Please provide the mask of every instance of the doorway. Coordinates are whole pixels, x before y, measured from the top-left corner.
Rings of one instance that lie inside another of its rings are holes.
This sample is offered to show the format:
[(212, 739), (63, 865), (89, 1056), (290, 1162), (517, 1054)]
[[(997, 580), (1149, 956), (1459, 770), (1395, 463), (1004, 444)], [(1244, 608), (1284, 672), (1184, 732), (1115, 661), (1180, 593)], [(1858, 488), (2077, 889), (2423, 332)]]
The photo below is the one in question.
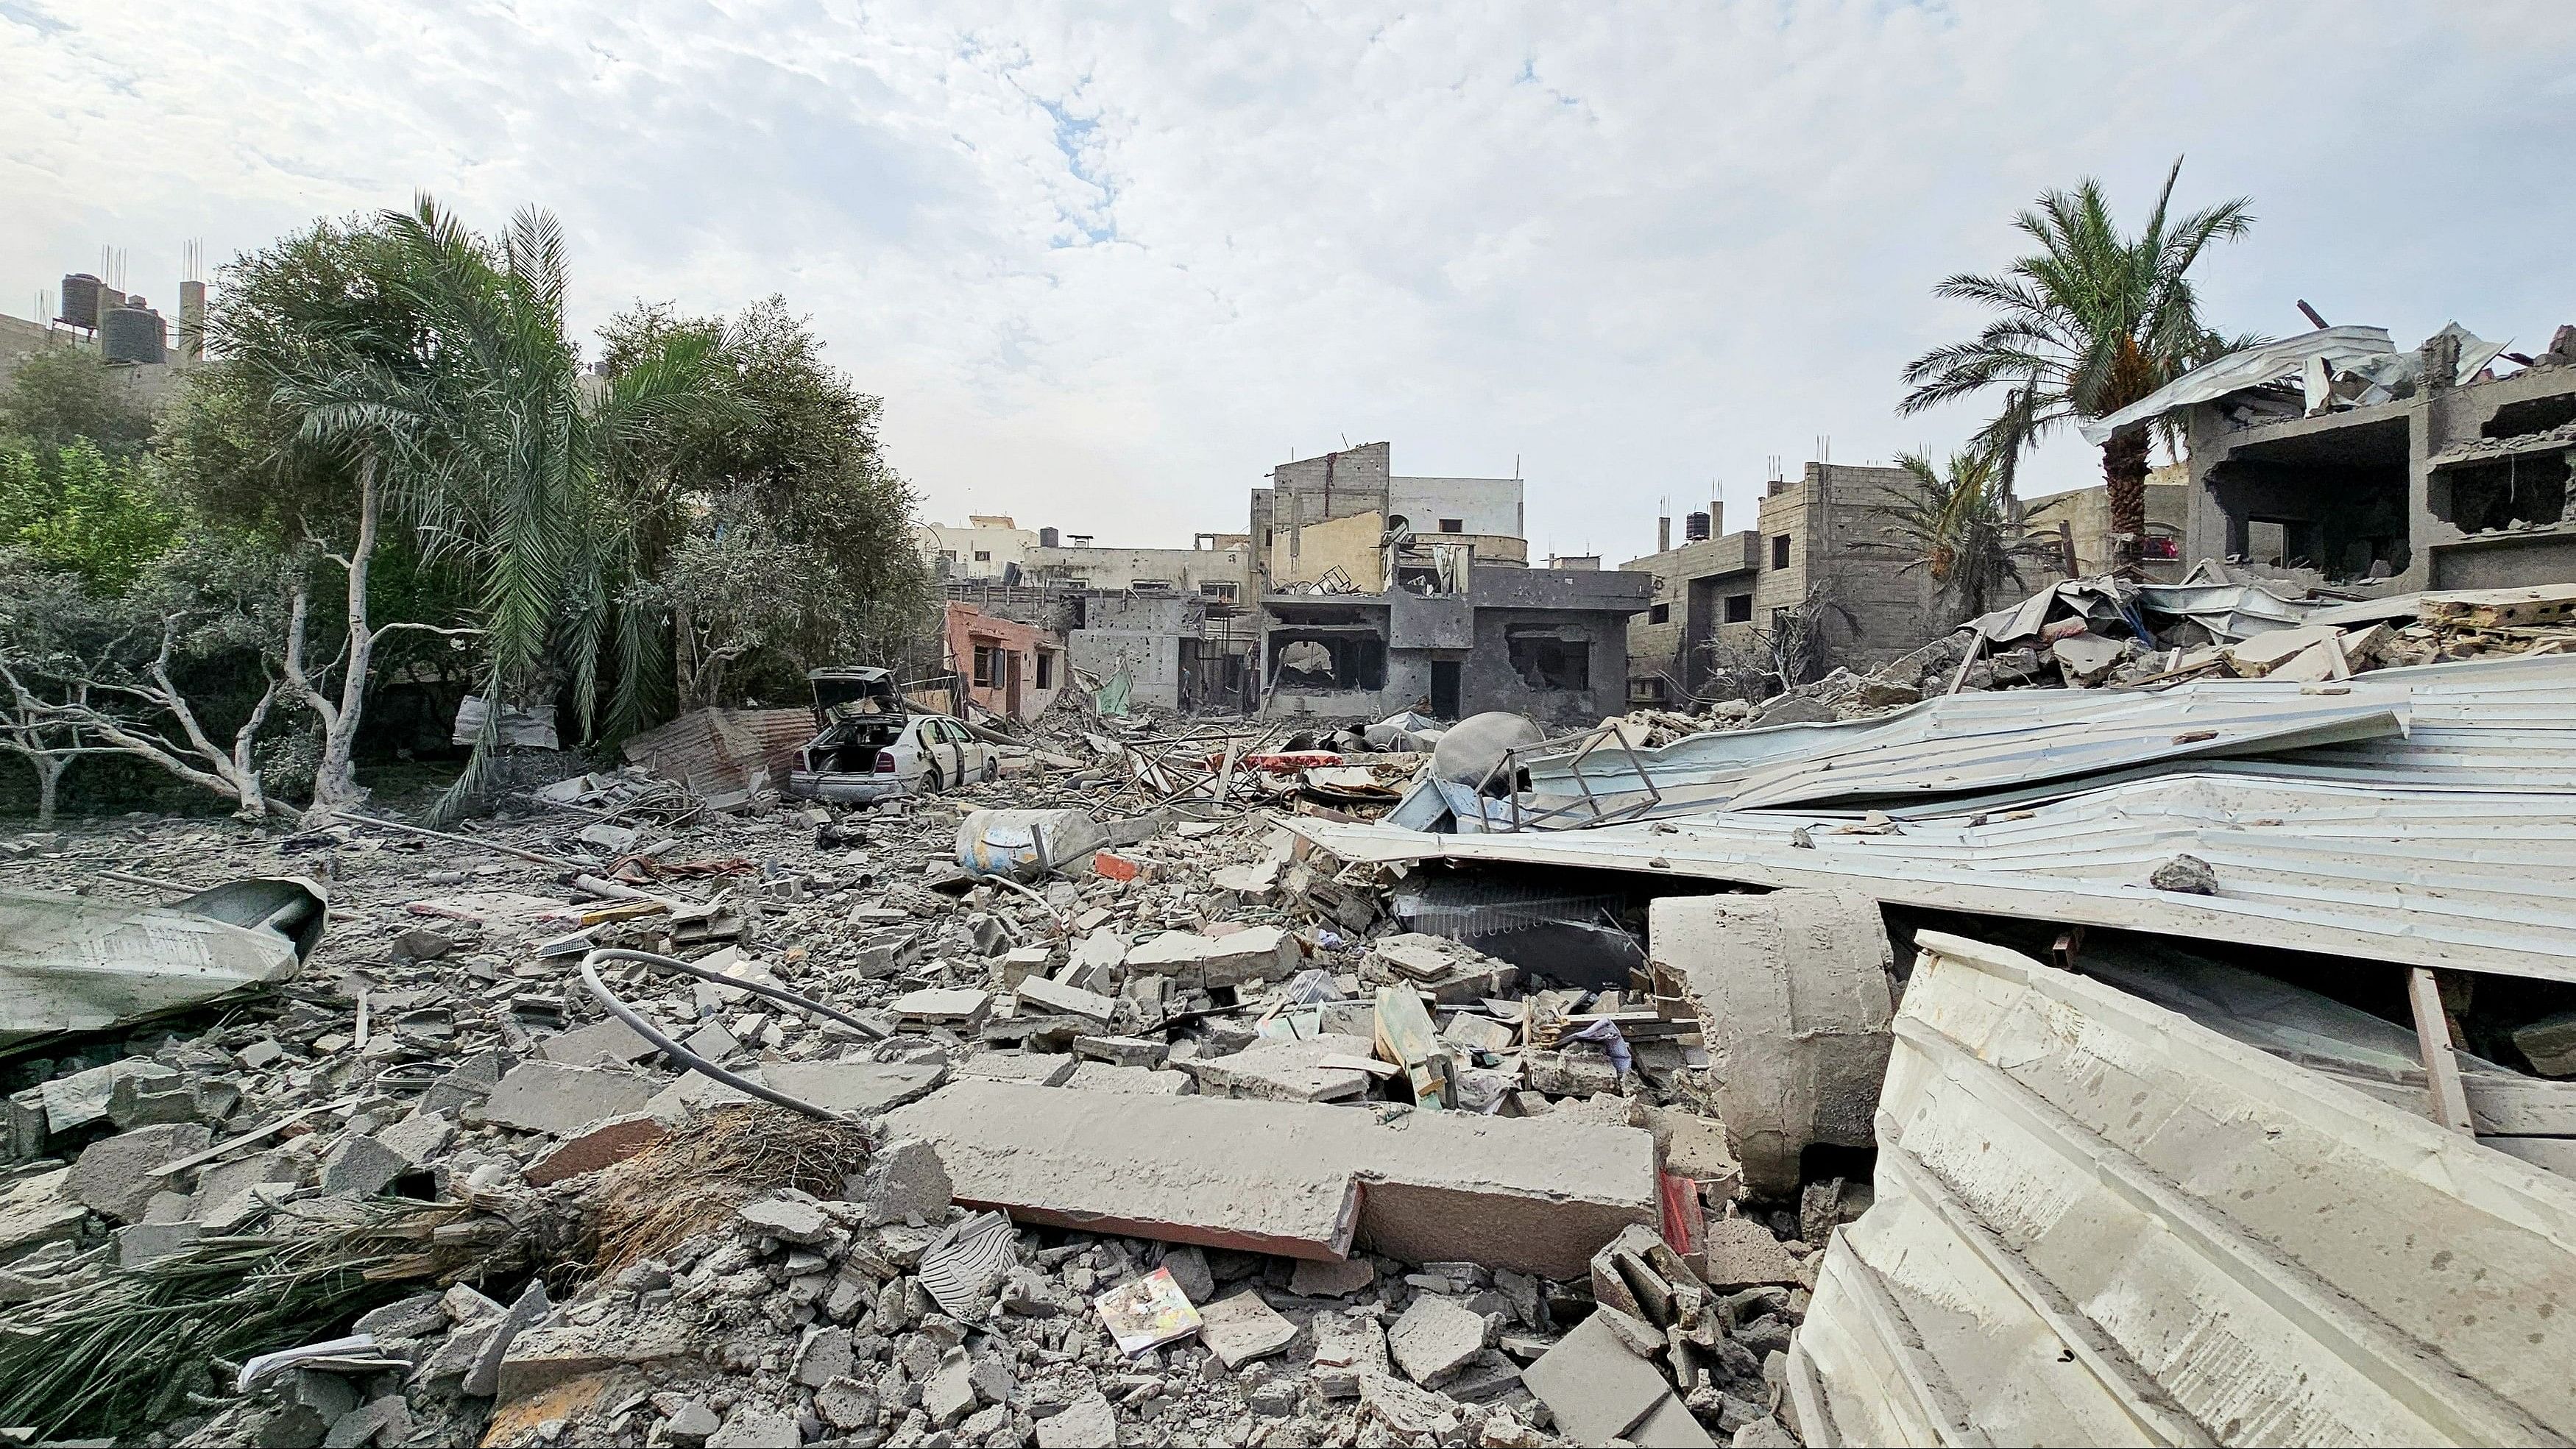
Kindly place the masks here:
[(1461, 662), (1453, 660), (1435, 660), (1430, 663), (1430, 703), (1432, 716), (1445, 721), (1455, 721), (1460, 715)]

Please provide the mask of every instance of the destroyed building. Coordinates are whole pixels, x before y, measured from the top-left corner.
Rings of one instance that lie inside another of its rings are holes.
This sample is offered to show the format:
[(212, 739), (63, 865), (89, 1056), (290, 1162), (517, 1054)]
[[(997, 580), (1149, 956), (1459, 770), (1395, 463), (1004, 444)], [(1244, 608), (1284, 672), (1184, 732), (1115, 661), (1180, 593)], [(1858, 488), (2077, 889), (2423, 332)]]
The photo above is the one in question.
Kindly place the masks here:
[(2552, 583), (2576, 577), (2576, 497), (2568, 489), (2570, 449), (2576, 447), (2576, 328), (2559, 327), (2548, 350), (2519, 365), (2502, 344), (2485, 343), (2453, 324), (2410, 351), (2398, 351), (2383, 328), (2327, 327), (2218, 359), (2085, 431), (2097, 441), (2115, 427), (2159, 419), (2178, 421), (2185, 438), (2191, 482), (2185, 555), (2312, 569), (2333, 580), (2388, 579), (2392, 589), (2473, 589)]
[(1718, 681), (1729, 665), (1765, 656), (1769, 639), (1795, 627), (1815, 631), (1818, 657), (1864, 669), (1908, 653), (1944, 632), (1952, 622), (1935, 617), (1931, 581), (1889, 538), (1890, 520), (1880, 511), (1910, 480), (1901, 468), (1808, 462), (1798, 478), (1774, 478), (1766, 485), (1754, 529), (1726, 533), (1720, 500), (1686, 517), (1682, 543), (1672, 543), (1669, 517), (1658, 521), (1658, 550), (1621, 566), (1655, 578), (1650, 605), (1629, 623), (1628, 700), (1653, 706), (1735, 693)]
[(1626, 677), (1626, 619), (1645, 605), (1650, 580), (1639, 574), (1581, 568), (1528, 568), (1520, 479), (1402, 477), (1388, 473), (1389, 445), (1381, 442), (1281, 465), (1250, 500), (1254, 569), (1262, 586), (1261, 709), (1271, 715), (1370, 720), (1412, 709), (1443, 721), (1504, 709), (1552, 723), (1596, 719), (1621, 707)]
[[(2094, 577), (2114, 571), (2119, 565), (2106, 483), (2035, 497), (2021, 502), (2022, 522), (2035, 538), (2058, 544), (2057, 576), (2067, 578)], [(2190, 480), (2188, 462), (2172, 462), (2152, 468), (2145, 483), (2146, 536), (2141, 542), (2137, 564), (2141, 578), (2168, 582), (2180, 579), (2189, 566), (2183, 552), (2188, 527)], [(2023, 582), (2034, 587), (2047, 581), (2044, 571), (2033, 568)]]

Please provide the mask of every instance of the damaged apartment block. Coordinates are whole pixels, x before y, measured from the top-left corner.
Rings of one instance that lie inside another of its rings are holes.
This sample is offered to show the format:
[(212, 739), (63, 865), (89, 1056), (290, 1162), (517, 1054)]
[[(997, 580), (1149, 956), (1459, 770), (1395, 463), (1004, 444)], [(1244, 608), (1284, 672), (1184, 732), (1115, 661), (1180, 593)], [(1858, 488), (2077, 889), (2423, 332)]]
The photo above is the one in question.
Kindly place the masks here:
[(1897, 468), (1809, 462), (1797, 479), (1775, 478), (1767, 485), (1754, 530), (1724, 533), (1722, 504), (1686, 516), (1684, 541), (1672, 544), (1669, 519), (1659, 520), (1658, 551), (1622, 566), (1653, 578), (1651, 602), (1628, 625), (1627, 701), (1649, 707), (1699, 698), (1736, 697), (1745, 687), (1722, 678), (1731, 666), (1768, 654), (1777, 640), (1800, 643), (1820, 674), (1834, 661), (1865, 667), (1884, 663), (1924, 644), (1934, 624), (1932, 582), (1900, 549), (1886, 547), (1887, 517), (1881, 512), (1906, 486), (1910, 475)]
[(2409, 353), (2396, 351), (2382, 328), (2334, 326), (2221, 358), (2086, 430), (2089, 438), (2130, 423), (2178, 414), (2188, 444), (2190, 479), (2187, 555), (2317, 571), (2328, 579), (2389, 578), (2396, 588), (2475, 589), (2559, 582), (2576, 573), (2576, 520), (2569, 511), (2570, 452), (2576, 449), (2576, 327), (2557, 328), (2550, 349), (2501, 377), (2492, 364), (2527, 360), (2452, 324)]
[(1401, 477), (1389, 473), (1389, 445), (1382, 442), (1282, 465), (1251, 499), (1253, 554), (1263, 590), (1262, 713), (1277, 716), (1368, 719), (1415, 708), (1447, 721), (1501, 709), (1549, 722), (1591, 721), (1621, 708), (1627, 673), (1627, 619), (1647, 606), (1651, 579), (1632, 572), (1528, 567), (1520, 479)]

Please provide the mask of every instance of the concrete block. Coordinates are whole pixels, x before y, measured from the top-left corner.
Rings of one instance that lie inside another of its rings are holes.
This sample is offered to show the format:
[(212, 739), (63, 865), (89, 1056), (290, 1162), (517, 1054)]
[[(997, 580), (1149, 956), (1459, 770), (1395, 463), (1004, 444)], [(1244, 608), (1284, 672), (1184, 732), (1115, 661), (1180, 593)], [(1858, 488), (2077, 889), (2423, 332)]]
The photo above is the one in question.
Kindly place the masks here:
[(1111, 1020), (1117, 1009), (1117, 999), (1033, 975), (1019, 983), (1017, 997), (1024, 1009), (1073, 1016), (1104, 1025)]
[(416, 1113), (383, 1127), (373, 1135), (375, 1140), (401, 1157), (409, 1167), (422, 1167), (439, 1155), (452, 1139), (456, 1130), (455, 1124), (443, 1115)]
[(1426, 1387), (1437, 1387), (1462, 1369), (1486, 1347), (1489, 1327), (1484, 1317), (1457, 1300), (1438, 1293), (1422, 1293), (1387, 1332), (1390, 1353), (1408, 1378)]
[(1720, 1218), (1706, 1221), (1704, 1281), (1714, 1290), (1725, 1291), (1761, 1285), (1793, 1285), (1799, 1283), (1799, 1264), (1766, 1226), (1746, 1218)]
[(628, 1072), (534, 1060), (517, 1066), (505, 1073), (473, 1115), (476, 1120), (521, 1130), (561, 1136), (606, 1118), (630, 1114), (644, 1109), (661, 1083), (654, 1079)]
[(669, 1124), (645, 1111), (618, 1116), (591, 1123), (552, 1145), (530, 1163), (524, 1174), (532, 1186), (545, 1186), (584, 1173), (596, 1171), (637, 1154), (669, 1134)]
[(1207, 936), (1187, 932), (1169, 931), (1127, 949), (1124, 964), (1128, 973), (1171, 976), (1186, 987), (1239, 986), (1254, 980), (1282, 981), (1302, 963), (1302, 954), (1294, 939), (1278, 927), (1262, 926), (1221, 936)]
[(1318, 1314), (1311, 1322), (1316, 1347), (1312, 1365), (1313, 1380), (1319, 1392), (1328, 1398), (1348, 1398), (1357, 1394), (1363, 1378), (1390, 1376), (1394, 1371), (1383, 1327), (1368, 1310), (1345, 1313)]
[[(460, 1386), (464, 1394), (481, 1397), (495, 1397), (501, 1386), (503, 1365), (516, 1338), (545, 1320), (552, 1308), (543, 1280), (532, 1281), (498, 1319), (491, 1321), (488, 1330), (482, 1333), (471, 1361), (463, 1370)], [(549, 1383), (573, 1376), (574, 1370), (544, 1380)], [(528, 1387), (543, 1387), (542, 1382)]]
[(8, 1262), (50, 1241), (78, 1239), (89, 1211), (86, 1205), (69, 1195), (68, 1188), (72, 1168), (59, 1168), (12, 1182), (0, 1198), (0, 1263)]
[(1248, 1288), (1201, 1308), (1200, 1341), (1231, 1371), (1251, 1361), (1284, 1351), (1297, 1336), (1297, 1325), (1270, 1308), (1257, 1292)]
[(900, 1138), (880, 1146), (854, 1182), (850, 1198), (862, 1206), (862, 1222), (868, 1227), (917, 1219), (936, 1224), (952, 1200), (952, 1182), (932, 1144), (917, 1138)]
[(1115, 1449), (1120, 1443), (1116, 1412), (1105, 1394), (1095, 1389), (1076, 1398), (1060, 1412), (1037, 1423), (1036, 1436), (1039, 1449)]
[(790, 1374), (798, 1384), (817, 1389), (847, 1374), (853, 1363), (852, 1336), (846, 1328), (808, 1328), (801, 1341)]
[(1098, 1093), (962, 1080), (888, 1116), (887, 1131), (926, 1138), (939, 1148), (961, 1203), (1007, 1209), (1014, 1219), (1315, 1259), (1344, 1259), (1357, 1241), (1407, 1261), (1472, 1261), (1563, 1279), (1587, 1273), (1591, 1253), (1627, 1225), (1658, 1220), (1653, 1138), (1640, 1129), (1577, 1122), (1412, 1111), (1390, 1124), (1369, 1113), (1325, 1105), (1197, 1097), (1137, 1098), (1104, 1112)]
[(86, 1148), (70, 1171), (64, 1187), (70, 1197), (118, 1223), (141, 1221), (152, 1195), (167, 1186), (167, 1179), (147, 1175), (152, 1168), (207, 1147), (212, 1135), (203, 1124), (159, 1124), (101, 1139)]
[(377, 1194), (411, 1168), (403, 1155), (367, 1136), (351, 1134), (332, 1147), (321, 1162), (320, 1186), (325, 1194), (370, 1197)]
[(962, 988), (924, 988), (897, 997), (890, 1005), (896, 1016), (909, 1020), (970, 1030), (980, 1027), (990, 1008), (991, 995), (984, 991)]
[(801, 1439), (794, 1416), (745, 1408), (736, 1409), (719, 1429), (705, 1440), (705, 1449), (777, 1449), (798, 1444)]
[(115, 1230), (118, 1268), (129, 1269), (184, 1251), (196, 1242), (202, 1231), (201, 1225), (191, 1221), (137, 1223)]
[(2512, 1034), (2514, 1045), (2523, 1052), (2535, 1071), (2550, 1077), (2576, 1076), (2576, 1010), (2545, 1017), (2518, 1028)]
[(1891, 1049), (1890, 943), (1877, 905), (1858, 892), (1792, 889), (1763, 895), (1665, 896), (1649, 908), (1650, 959), (1660, 992), (1689, 1000), (1702, 1024), (1714, 1105), (1724, 1122), (1748, 1189), (1770, 1196), (1796, 1190), (1800, 1152), (1815, 1142), (1864, 1148), (1875, 1144), (1873, 1118)]
[(804, 1245), (822, 1242), (831, 1233), (832, 1219), (815, 1203), (798, 1198), (767, 1197), (744, 1204), (736, 1210), (738, 1218), (750, 1234), (792, 1244)]
[(1160, 1039), (1099, 1035), (1087, 1035), (1075, 1038), (1073, 1051), (1077, 1058), (1105, 1062), (1115, 1065), (1150, 1069), (1161, 1066), (1168, 1053), (1168, 1045)]
[(1223, 1056), (1193, 1059), (1184, 1064), (1205, 1095), (1296, 1102), (1335, 1101), (1363, 1096), (1370, 1079), (1365, 1071), (1319, 1065), (1325, 1057), (1375, 1058), (1375, 1041), (1332, 1034), (1293, 1040), (1262, 1040), (1244, 1051)]
[(1337, 1298), (1361, 1291), (1375, 1281), (1375, 1267), (1364, 1259), (1333, 1261), (1307, 1259), (1296, 1262), (1290, 1282), (1290, 1292), (1299, 1296)]
[(1742, 1168), (1729, 1145), (1725, 1124), (1715, 1118), (1675, 1108), (1643, 1108), (1644, 1125), (1655, 1137), (1668, 1171), (1697, 1180), (1711, 1196), (1722, 1202), (1742, 1195)]

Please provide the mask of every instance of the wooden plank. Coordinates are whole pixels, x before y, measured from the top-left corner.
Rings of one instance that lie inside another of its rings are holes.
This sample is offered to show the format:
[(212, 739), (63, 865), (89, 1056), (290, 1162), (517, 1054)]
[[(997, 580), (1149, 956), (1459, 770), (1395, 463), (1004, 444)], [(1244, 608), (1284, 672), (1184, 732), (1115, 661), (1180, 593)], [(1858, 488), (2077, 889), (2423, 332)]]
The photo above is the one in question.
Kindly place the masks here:
[(1404, 1068), (1418, 1105), (1435, 1109), (1450, 1106), (1448, 1059), (1420, 997), (1407, 988), (1380, 987), (1375, 996), (1375, 1039), (1380, 1055)]
[(2461, 1133), (2475, 1133), (2447, 1019), (2443, 1010), (2437, 981), (2431, 970), (2417, 966), (2408, 971), (2408, 992), (2428, 1079), (2431, 1114), (2436, 1121)]

